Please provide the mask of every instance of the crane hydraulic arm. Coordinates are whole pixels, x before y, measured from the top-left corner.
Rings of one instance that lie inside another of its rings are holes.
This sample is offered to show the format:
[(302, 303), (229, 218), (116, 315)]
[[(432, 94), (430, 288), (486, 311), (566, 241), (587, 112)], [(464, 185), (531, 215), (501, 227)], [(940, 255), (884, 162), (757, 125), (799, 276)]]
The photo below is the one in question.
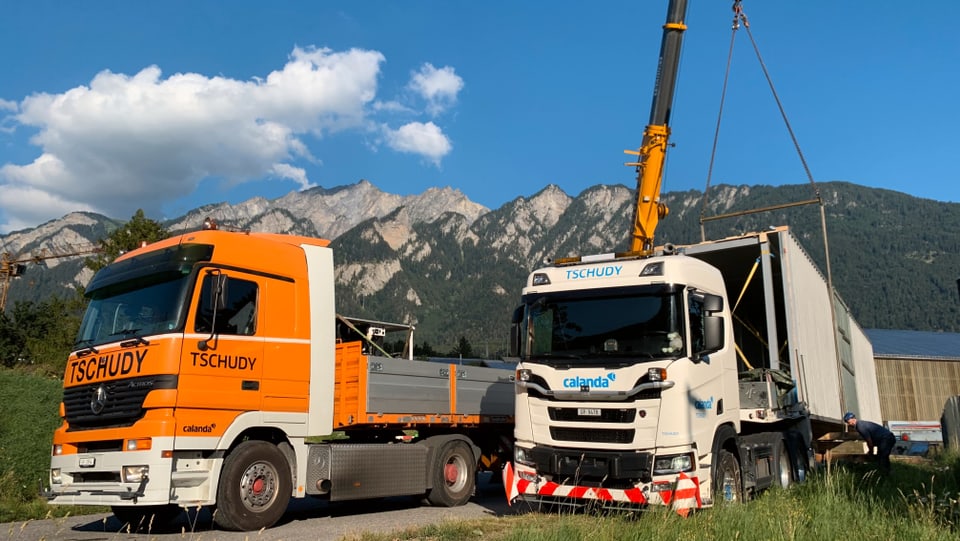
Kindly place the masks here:
[(668, 214), (668, 209), (660, 200), (664, 166), (670, 130), (669, 123), (679, 64), (679, 60), (683, 34), (687, 27), (684, 22), (688, 0), (670, 0), (668, 8), (667, 19), (664, 25), (656, 80), (649, 123), (645, 129), (641, 146), (638, 151), (629, 150), (625, 153), (638, 156), (637, 161), (625, 164), (637, 167), (637, 196), (630, 252), (644, 255), (652, 253), (654, 245), (654, 233), (659, 221)]
[(25, 258), (18, 258), (7, 252), (0, 253), (0, 312), (4, 311), (6, 307), (10, 283), (10, 279), (20, 277), (25, 272), (27, 263), (34, 263), (38, 264), (46, 260), (64, 258), (97, 253), (101, 250), (96, 247), (90, 247), (69, 252), (57, 253), (48, 252), (43, 250), (36, 254)]

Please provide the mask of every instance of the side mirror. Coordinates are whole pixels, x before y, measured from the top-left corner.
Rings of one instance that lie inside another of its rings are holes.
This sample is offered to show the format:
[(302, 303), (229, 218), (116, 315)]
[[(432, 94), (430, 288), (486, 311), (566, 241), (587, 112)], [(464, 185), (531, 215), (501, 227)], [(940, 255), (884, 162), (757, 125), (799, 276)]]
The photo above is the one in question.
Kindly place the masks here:
[(216, 274), (213, 278), (213, 289), (211, 299), (211, 310), (221, 310), (225, 309), (227, 304), (229, 279), (227, 275), (221, 274)]
[(209, 342), (214, 339), (217, 333), (217, 316), (218, 312), (226, 308), (227, 304), (229, 280), (227, 276), (221, 273), (217, 270), (208, 271), (212, 279), (211, 287), (212, 287), (208, 308), (212, 314), (210, 325), (210, 333), (209, 337), (198, 342), (198, 349), (205, 351), (210, 347)]
[(710, 294), (703, 294), (704, 310), (707, 312), (718, 312), (723, 310), (723, 297), (718, 295)]
[(716, 316), (706, 316), (704, 319), (704, 350), (696, 353), (699, 356), (716, 351), (722, 348), (724, 335), (724, 327), (722, 317)]
[(524, 308), (523, 304), (514, 310), (511, 320), (510, 335), (510, 356), (515, 357), (519, 356), (520, 347), (522, 332), (521, 322), (523, 317)]

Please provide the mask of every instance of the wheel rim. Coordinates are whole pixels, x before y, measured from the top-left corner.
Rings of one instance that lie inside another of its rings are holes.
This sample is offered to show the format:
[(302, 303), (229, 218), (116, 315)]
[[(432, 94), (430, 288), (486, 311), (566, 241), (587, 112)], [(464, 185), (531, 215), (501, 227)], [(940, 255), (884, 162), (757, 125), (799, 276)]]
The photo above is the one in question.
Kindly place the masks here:
[(786, 448), (781, 449), (780, 462), (780, 470), (779, 474), (781, 487), (786, 488), (790, 486), (792, 479), (791, 465), (788, 452), (787, 452)]
[(725, 502), (735, 502), (739, 501), (739, 473), (735, 458), (731, 456), (727, 456), (722, 459), (721, 482), (721, 494)]
[(245, 507), (252, 511), (258, 511), (268, 506), (276, 499), (278, 492), (278, 482), (279, 476), (277, 470), (270, 464), (263, 462), (258, 462), (251, 465), (244, 473), (240, 481), (241, 499)]
[(724, 500), (728, 502), (735, 502), (737, 499), (737, 488), (736, 483), (730, 472), (725, 472), (723, 477), (722, 492)]
[(452, 491), (456, 492), (461, 490), (467, 485), (467, 470), (466, 463), (461, 456), (452, 456), (447, 462), (444, 468), (444, 479), (448, 488)]

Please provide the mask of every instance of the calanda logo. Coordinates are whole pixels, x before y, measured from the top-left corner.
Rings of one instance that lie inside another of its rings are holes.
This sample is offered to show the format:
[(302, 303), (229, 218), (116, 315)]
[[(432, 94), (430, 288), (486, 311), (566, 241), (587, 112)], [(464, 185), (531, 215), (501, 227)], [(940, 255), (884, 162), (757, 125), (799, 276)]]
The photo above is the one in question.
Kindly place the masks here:
[(585, 388), (609, 388), (611, 384), (616, 378), (616, 374), (611, 372), (594, 378), (586, 378), (578, 376), (577, 377), (565, 378), (562, 383), (564, 388), (576, 388), (580, 389)]
[(182, 431), (185, 433), (212, 433), (216, 427), (216, 423), (212, 423), (208, 425), (187, 425), (183, 426)]

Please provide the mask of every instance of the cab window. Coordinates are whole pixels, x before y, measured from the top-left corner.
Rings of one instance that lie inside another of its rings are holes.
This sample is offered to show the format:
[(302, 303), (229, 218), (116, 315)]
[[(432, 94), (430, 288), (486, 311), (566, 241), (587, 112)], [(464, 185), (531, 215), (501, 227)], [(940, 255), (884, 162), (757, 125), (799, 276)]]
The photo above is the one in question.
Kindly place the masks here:
[(212, 333), (230, 335), (254, 335), (256, 331), (256, 321), (258, 294), (258, 287), (257, 282), (231, 277), (226, 292), (224, 307), (217, 311), (214, 318), (213, 301), (212, 296), (214, 289), (213, 285), (217, 275), (210, 275), (204, 276), (195, 321), (195, 333)]
[(703, 298), (699, 295), (691, 293), (688, 298), (689, 306), (689, 323), (690, 329), (691, 351), (694, 353), (703, 351), (705, 343), (704, 336), (704, 319), (706, 315)]

